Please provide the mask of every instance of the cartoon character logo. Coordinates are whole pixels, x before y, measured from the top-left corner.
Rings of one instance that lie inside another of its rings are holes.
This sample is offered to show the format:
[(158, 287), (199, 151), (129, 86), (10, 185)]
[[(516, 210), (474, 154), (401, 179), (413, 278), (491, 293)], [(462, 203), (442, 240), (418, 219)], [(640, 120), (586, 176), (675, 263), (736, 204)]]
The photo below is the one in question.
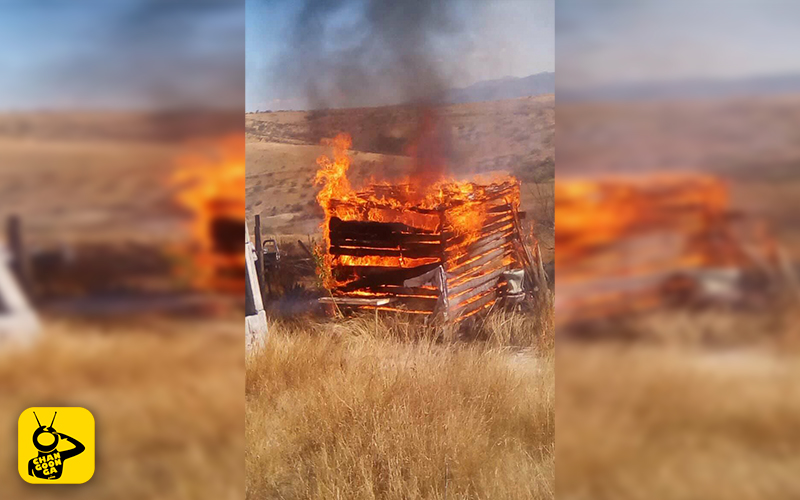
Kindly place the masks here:
[[(28, 474), (40, 479), (55, 480), (59, 479), (63, 474), (65, 461), (82, 453), (86, 449), (84, 445), (76, 439), (65, 434), (57, 432), (53, 426), (58, 411), (54, 413), (50, 426), (42, 426), (37, 415), (33, 412), (39, 427), (33, 432), (33, 443), (39, 454), (28, 462)], [(58, 450), (59, 444), (62, 440), (71, 443), (73, 447), (66, 450)]]

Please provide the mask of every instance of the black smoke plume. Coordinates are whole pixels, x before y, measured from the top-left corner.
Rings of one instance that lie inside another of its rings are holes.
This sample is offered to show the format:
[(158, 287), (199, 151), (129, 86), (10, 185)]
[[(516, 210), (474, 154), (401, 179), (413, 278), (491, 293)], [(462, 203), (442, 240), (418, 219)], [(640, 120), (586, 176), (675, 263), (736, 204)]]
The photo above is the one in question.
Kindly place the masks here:
[(405, 103), (432, 104), (440, 100), (449, 87), (458, 62), (441, 57), (437, 45), (448, 44), (450, 49), (463, 42), (464, 28), (460, 18), (478, 0), (303, 0), (301, 9), (290, 31), (290, 42), (273, 70), (278, 76), (285, 97), (304, 97), (311, 109), (369, 106)]

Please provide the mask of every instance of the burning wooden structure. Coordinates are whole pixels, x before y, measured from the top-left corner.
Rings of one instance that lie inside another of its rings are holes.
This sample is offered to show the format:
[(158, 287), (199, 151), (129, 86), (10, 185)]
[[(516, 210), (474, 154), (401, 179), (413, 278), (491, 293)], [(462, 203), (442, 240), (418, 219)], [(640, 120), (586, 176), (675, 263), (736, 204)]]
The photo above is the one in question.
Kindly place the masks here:
[(326, 244), (324, 258), (325, 283), (332, 296), (321, 301), (361, 309), (397, 311), (413, 314), (432, 315), (453, 321), (459, 321), (489, 309), (504, 295), (519, 301), (522, 297), (523, 269), (532, 265), (522, 241), (519, 206), (520, 184), (515, 178), (507, 177), (483, 184), (474, 182), (440, 181), (425, 187), (415, 186), (413, 182), (393, 184), (374, 184), (360, 191), (351, 190), (344, 174), (349, 164), (346, 152), (350, 141), (339, 137), (334, 145), (335, 159), (321, 158), (318, 177), (325, 185), (318, 198), (325, 211), (324, 235)]
[(763, 293), (764, 285), (754, 286), (756, 281), (777, 283), (782, 273), (781, 251), (763, 222), (731, 209), (728, 188), (722, 180), (713, 176), (690, 173), (671, 173), (637, 176), (561, 181), (556, 186), (555, 198), (558, 227), (556, 234), (556, 271), (559, 277), (559, 289), (556, 299), (557, 321), (562, 324), (590, 321), (676, 304), (735, 303), (745, 300), (750, 292)]
[(191, 214), (189, 246), (180, 250), (189, 260), (188, 278), (194, 289), (242, 294), (245, 290), (245, 258), (241, 251), (241, 236), (245, 229), (245, 163), (243, 137), (236, 135), (231, 135), (202, 144), (180, 159), (178, 167), (173, 177), (173, 182), (179, 189), (176, 202)]

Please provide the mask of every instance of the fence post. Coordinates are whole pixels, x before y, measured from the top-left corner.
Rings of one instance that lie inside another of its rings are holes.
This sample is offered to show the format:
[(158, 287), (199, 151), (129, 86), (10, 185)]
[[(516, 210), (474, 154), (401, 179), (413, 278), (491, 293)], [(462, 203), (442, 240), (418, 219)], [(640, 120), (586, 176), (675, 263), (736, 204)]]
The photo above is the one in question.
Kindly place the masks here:
[(261, 224), (260, 215), (256, 214), (255, 217), (255, 226), (254, 230), (255, 234), (256, 266), (256, 270), (260, 293), (261, 293), (263, 297), (263, 292), (265, 284), (264, 265), (263, 244), (261, 232)]
[(21, 218), (16, 214), (11, 214), (7, 220), (7, 240), (12, 259), (12, 269), (20, 285), (29, 296), (32, 295), (32, 280), (31, 269), (22, 234), (22, 227)]

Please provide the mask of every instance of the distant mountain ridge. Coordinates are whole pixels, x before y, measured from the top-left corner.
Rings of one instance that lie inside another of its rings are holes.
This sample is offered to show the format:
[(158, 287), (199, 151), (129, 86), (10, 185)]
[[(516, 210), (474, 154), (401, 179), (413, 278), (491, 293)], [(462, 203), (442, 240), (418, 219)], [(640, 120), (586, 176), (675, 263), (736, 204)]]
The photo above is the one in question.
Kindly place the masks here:
[[(446, 90), (434, 97), (433, 101), (445, 104), (452, 104), (496, 101), (555, 93), (555, 72), (542, 72), (524, 77), (515, 77), (509, 76), (498, 79), (480, 81), (466, 87)], [(275, 111), (289, 110), (306, 111), (314, 108), (309, 108), (302, 98), (294, 97), (288, 97), (280, 100), (280, 102), (265, 103), (261, 106), (246, 112), (256, 112), (260, 109)], [(369, 103), (364, 103), (360, 105), (342, 106), (332, 106), (331, 109), (343, 109), (347, 108), (393, 106), (407, 104), (403, 102)]]
[(459, 103), (493, 101), (555, 93), (555, 72), (542, 72), (524, 77), (508, 77), (492, 80), (481, 81), (466, 87), (448, 90), (445, 94), (443, 100), (449, 103)]
[(650, 82), (606, 85), (579, 89), (560, 89), (558, 98), (562, 101), (582, 101), (605, 100), (619, 101), (634, 100), (665, 99), (697, 99), (751, 96), (767, 96), (779, 94), (800, 92), (800, 74), (782, 74), (759, 76), (736, 79), (690, 79), (671, 82)]

